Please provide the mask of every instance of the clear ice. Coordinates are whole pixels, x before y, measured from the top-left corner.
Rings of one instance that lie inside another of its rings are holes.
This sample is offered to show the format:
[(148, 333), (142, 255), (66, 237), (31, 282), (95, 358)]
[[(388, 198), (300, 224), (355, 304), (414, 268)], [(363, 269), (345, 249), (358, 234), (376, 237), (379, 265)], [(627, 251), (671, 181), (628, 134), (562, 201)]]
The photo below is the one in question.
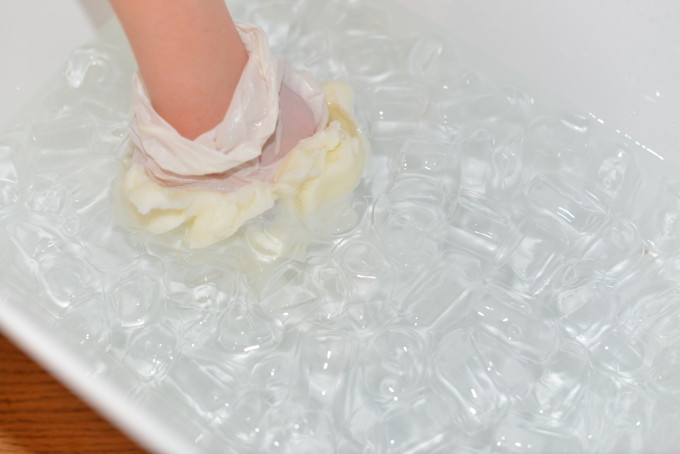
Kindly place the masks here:
[(287, 219), (274, 211), (246, 225), (238, 236), (207, 251), (179, 250), (117, 225), (112, 187), (127, 145), (132, 57), (117, 29), (73, 53), (61, 74), (0, 137), (1, 293), (49, 325), (53, 336), (92, 364), (94, 374), (126, 390), (132, 402), (205, 452), (474, 453), (672, 452), (678, 445), (677, 425), (680, 409), (680, 181), (641, 148), (589, 115), (550, 103), (467, 66), (447, 39), (386, 1), (294, 0), (231, 1), (234, 17), (261, 25), (270, 37), (274, 52), (323, 80), (344, 79), (356, 87), (358, 111), (374, 150), (365, 178), (356, 192), (303, 222)]

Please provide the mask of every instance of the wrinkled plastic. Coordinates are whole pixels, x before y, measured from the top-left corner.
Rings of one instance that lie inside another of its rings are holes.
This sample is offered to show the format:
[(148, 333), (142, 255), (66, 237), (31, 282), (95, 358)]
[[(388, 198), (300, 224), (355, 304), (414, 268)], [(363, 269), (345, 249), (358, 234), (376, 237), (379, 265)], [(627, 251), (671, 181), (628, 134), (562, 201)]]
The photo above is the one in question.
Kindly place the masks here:
[[(271, 181), (275, 164), (289, 151), (281, 148), (281, 135), (286, 123), (296, 121), (296, 116), (311, 115), (315, 126), (313, 133), (324, 127), (329, 119), (322, 88), (309, 73), (294, 70), (271, 54), (265, 35), (255, 26), (238, 23), (237, 28), (249, 54), (249, 58), (235, 91), (230, 105), (222, 122), (193, 140), (183, 137), (155, 111), (138, 74), (133, 78), (133, 99), (134, 119), (130, 126), (130, 137), (134, 147), (133, 161), (142, 164), (153, 179), (164, 186), (178, 186), (225, 191), (231, 191), (254, 181)], [(279, 103), (298, 95), (310, 112), (291, 112), (291, 107)], [(285, 121), (280, 112), (286, 113)], [(287, 90), (290, 94), (282, 97)]]

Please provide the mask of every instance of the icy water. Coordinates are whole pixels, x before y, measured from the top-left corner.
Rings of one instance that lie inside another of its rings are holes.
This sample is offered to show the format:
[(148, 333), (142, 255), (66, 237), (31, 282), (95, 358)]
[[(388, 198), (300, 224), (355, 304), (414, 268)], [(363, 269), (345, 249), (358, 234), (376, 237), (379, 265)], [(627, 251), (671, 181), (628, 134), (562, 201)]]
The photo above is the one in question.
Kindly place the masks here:
[(676, 426), (680, 415), (680, 186), (660, 161), (589, 114), (546, 102), (507, 84), (499, 74), (483, 75), (458, 58), (454, 44), (386, 2), (260, 0), (233, 2), (233, 16), (265, 27), (276, 53), (324, 80), (343, 78), (356, 88), (358, 112), (374, 150), (364, 181), (354, 194), (302, 223), (273, 212), (246, 225), (239, 236), (207, 251), (178, 250), (116, 225), (111, 187), (126, 149), (125, 129), (129, 116), (129, 84), (133, 62), (119, 30), (110, 30), (93, 44), (76, 50), (55, 80), (0, 138), (1, 292), (49, 323), (54, 337), (93, 364), (93, 374), (124, 388), (132, 401), (203, 452), (360, 453), (481, 453), (672, 452), (679, 442)]

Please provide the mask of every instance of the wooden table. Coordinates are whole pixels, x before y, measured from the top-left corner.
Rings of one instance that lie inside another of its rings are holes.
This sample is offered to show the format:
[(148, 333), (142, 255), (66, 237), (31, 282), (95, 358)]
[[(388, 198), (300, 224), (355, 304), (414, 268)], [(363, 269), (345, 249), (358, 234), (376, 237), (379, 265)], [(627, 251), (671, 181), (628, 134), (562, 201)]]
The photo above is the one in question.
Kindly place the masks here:
[(43, 369), (15, 347), (8, 339), (0, 334), (0, 453), (24, 454), (45, 453), (145, 453), (141, 449), (65, 388)]

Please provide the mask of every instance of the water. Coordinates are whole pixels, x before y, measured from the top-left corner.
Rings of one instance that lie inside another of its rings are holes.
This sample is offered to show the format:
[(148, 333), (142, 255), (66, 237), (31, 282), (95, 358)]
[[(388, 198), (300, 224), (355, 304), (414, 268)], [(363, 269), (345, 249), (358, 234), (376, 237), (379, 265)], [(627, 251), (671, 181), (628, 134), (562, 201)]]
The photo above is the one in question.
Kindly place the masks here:
[(287, 218), (275, 210), (247, 224), (235, 238), (204, 251), (179, 250), (117, 225), (111, 188), (127, 145), (124, 132), (129, 112), (129, 82), (133, 61), (119, 30), (108, 30), (98, 41), (75, 52), (57, 79), (0, 139), (0, 222), (6, 234), (0, 240), (2, 293), (32, 308), (74, 352), (93, 363), (93, 374), (116, 381), (138, 405), (205, 452), (476, 453), (670, 452), (679, 441), (673, 423), (680, 415), (680, 291), (680, 189), (667, 168), (625, 138), (588, 116), (542, 99), (466, 67), (449, 41), (386, 2), (264, 0), (233, 2), (233, 16), (256, 22), (268, 31), (276, 53), (323, 79), (345, 78), (356, 88), (358, 113), (375, 151), (357, 191), (305, 221)]

